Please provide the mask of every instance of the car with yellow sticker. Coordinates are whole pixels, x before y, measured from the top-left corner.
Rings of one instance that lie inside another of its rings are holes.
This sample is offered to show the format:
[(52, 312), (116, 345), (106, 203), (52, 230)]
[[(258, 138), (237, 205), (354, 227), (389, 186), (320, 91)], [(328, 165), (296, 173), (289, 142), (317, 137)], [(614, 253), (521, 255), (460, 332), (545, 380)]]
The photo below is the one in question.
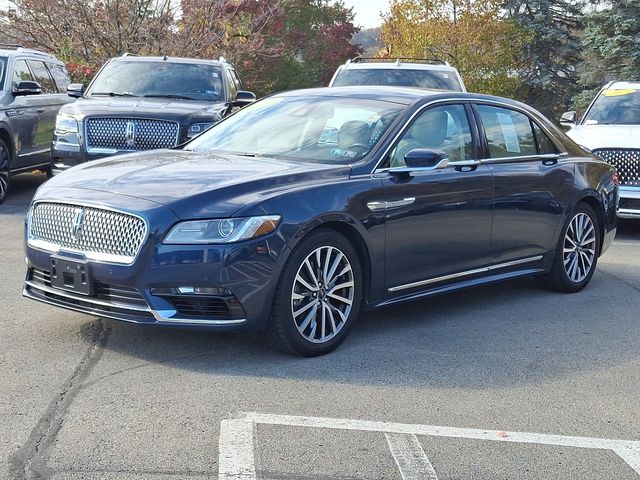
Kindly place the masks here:
[(587, 109), (582, 119), (578, 121), (576, 111), (563, 113), (560, 123), (571, 128), (566, 134), (577, 143), (599, 156), (615, 167), (620, 178), (620, 201), (618, 211), (618, 217), (640, 219), (640, 82), (610, 82), (603, 87)]

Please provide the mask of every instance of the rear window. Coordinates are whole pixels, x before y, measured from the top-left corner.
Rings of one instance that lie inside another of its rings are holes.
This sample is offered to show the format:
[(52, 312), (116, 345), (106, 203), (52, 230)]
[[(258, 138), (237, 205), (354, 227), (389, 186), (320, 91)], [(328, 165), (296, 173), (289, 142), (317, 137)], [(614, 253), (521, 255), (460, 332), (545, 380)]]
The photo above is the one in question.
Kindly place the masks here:
[(604, 90), (597, 98), (585, 116), (583, 124), (611, 124), (634, 125), (640, 125), (640, 88), (621, 88)]
[(332, 86), (353, 86), (362, 85), (385, 86), (401, 86), (414, 87), (439, 90), (458, 91), (462, 91), (463, 89), (456, 75), (449, 71), (444, 71), (417, 69), (405, 69), (392, 68), (388, 69), (350, 69), (342, 70), (337, 76)]

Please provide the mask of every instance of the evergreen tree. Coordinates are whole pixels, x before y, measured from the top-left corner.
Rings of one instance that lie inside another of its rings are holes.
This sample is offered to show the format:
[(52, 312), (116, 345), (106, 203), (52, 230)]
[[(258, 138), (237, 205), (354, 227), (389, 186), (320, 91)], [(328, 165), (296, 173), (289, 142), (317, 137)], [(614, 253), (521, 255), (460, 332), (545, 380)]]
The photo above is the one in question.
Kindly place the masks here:
[(523, 62), (526, 66), (518, 72), (522, 81), (522, 89), (519, 96), (525, 102), (532, 105), (553, 119), (569, 108), (573, 96), (579, 90), (578, 81), (577, 66), (581, 58), (580, 51), (581, 44), (576, 34), (579, 29), (584, 4), (580, 1), (566, 0), (506, 0), (505, 7), (510, 17), (532, 35), (532, 40), (525, 48)]

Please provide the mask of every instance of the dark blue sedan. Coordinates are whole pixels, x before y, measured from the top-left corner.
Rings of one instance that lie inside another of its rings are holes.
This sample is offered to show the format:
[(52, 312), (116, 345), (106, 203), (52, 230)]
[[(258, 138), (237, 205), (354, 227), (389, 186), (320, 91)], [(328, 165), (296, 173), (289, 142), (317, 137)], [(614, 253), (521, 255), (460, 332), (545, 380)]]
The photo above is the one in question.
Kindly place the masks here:
[(582, 289), (593, 276), (599, 255), (609, 246), (615, 233), (618, 190), (614, 168), (583, 150), (537, 112), (523, 104), (501, 98), (453, 92), (446, 93), (382, 87), (347, 87), (286, 92), (266, 98), (232, 115), (180, 149), (143, 152), (83, 164), (53, 178), (38, 190), (26, 221), (27, 273), (23, 295), (49, 304), (94, 315), (141, 324), (205, 328), (215, 330), (267, 330), (275, 345), (289, 352), (308, 356), (326, 353), (342, 342), (360, 311), (526, 275), (535, 275), (543, 287), (571, 293)]

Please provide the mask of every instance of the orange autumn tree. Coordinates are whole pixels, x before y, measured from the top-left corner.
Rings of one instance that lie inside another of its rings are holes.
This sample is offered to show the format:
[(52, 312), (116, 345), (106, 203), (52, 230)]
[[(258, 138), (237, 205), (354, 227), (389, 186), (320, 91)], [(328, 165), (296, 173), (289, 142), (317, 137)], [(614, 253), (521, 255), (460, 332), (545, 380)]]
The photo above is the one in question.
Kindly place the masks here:
[(514, 23), (503, 17), (500, 7), (502, 2), (495, 0), (392, 0), (389, 14), (384, 17), (381, 38), (386, 46), (386, 55), (392, 58), (403, 57), (435, 58), (447, 61), (459, 70), (469, 91), (506, 96), (517, 96), (519, 86), (518, 71), (523, 65), (523, 50), (529, 39), (529, 35)]

